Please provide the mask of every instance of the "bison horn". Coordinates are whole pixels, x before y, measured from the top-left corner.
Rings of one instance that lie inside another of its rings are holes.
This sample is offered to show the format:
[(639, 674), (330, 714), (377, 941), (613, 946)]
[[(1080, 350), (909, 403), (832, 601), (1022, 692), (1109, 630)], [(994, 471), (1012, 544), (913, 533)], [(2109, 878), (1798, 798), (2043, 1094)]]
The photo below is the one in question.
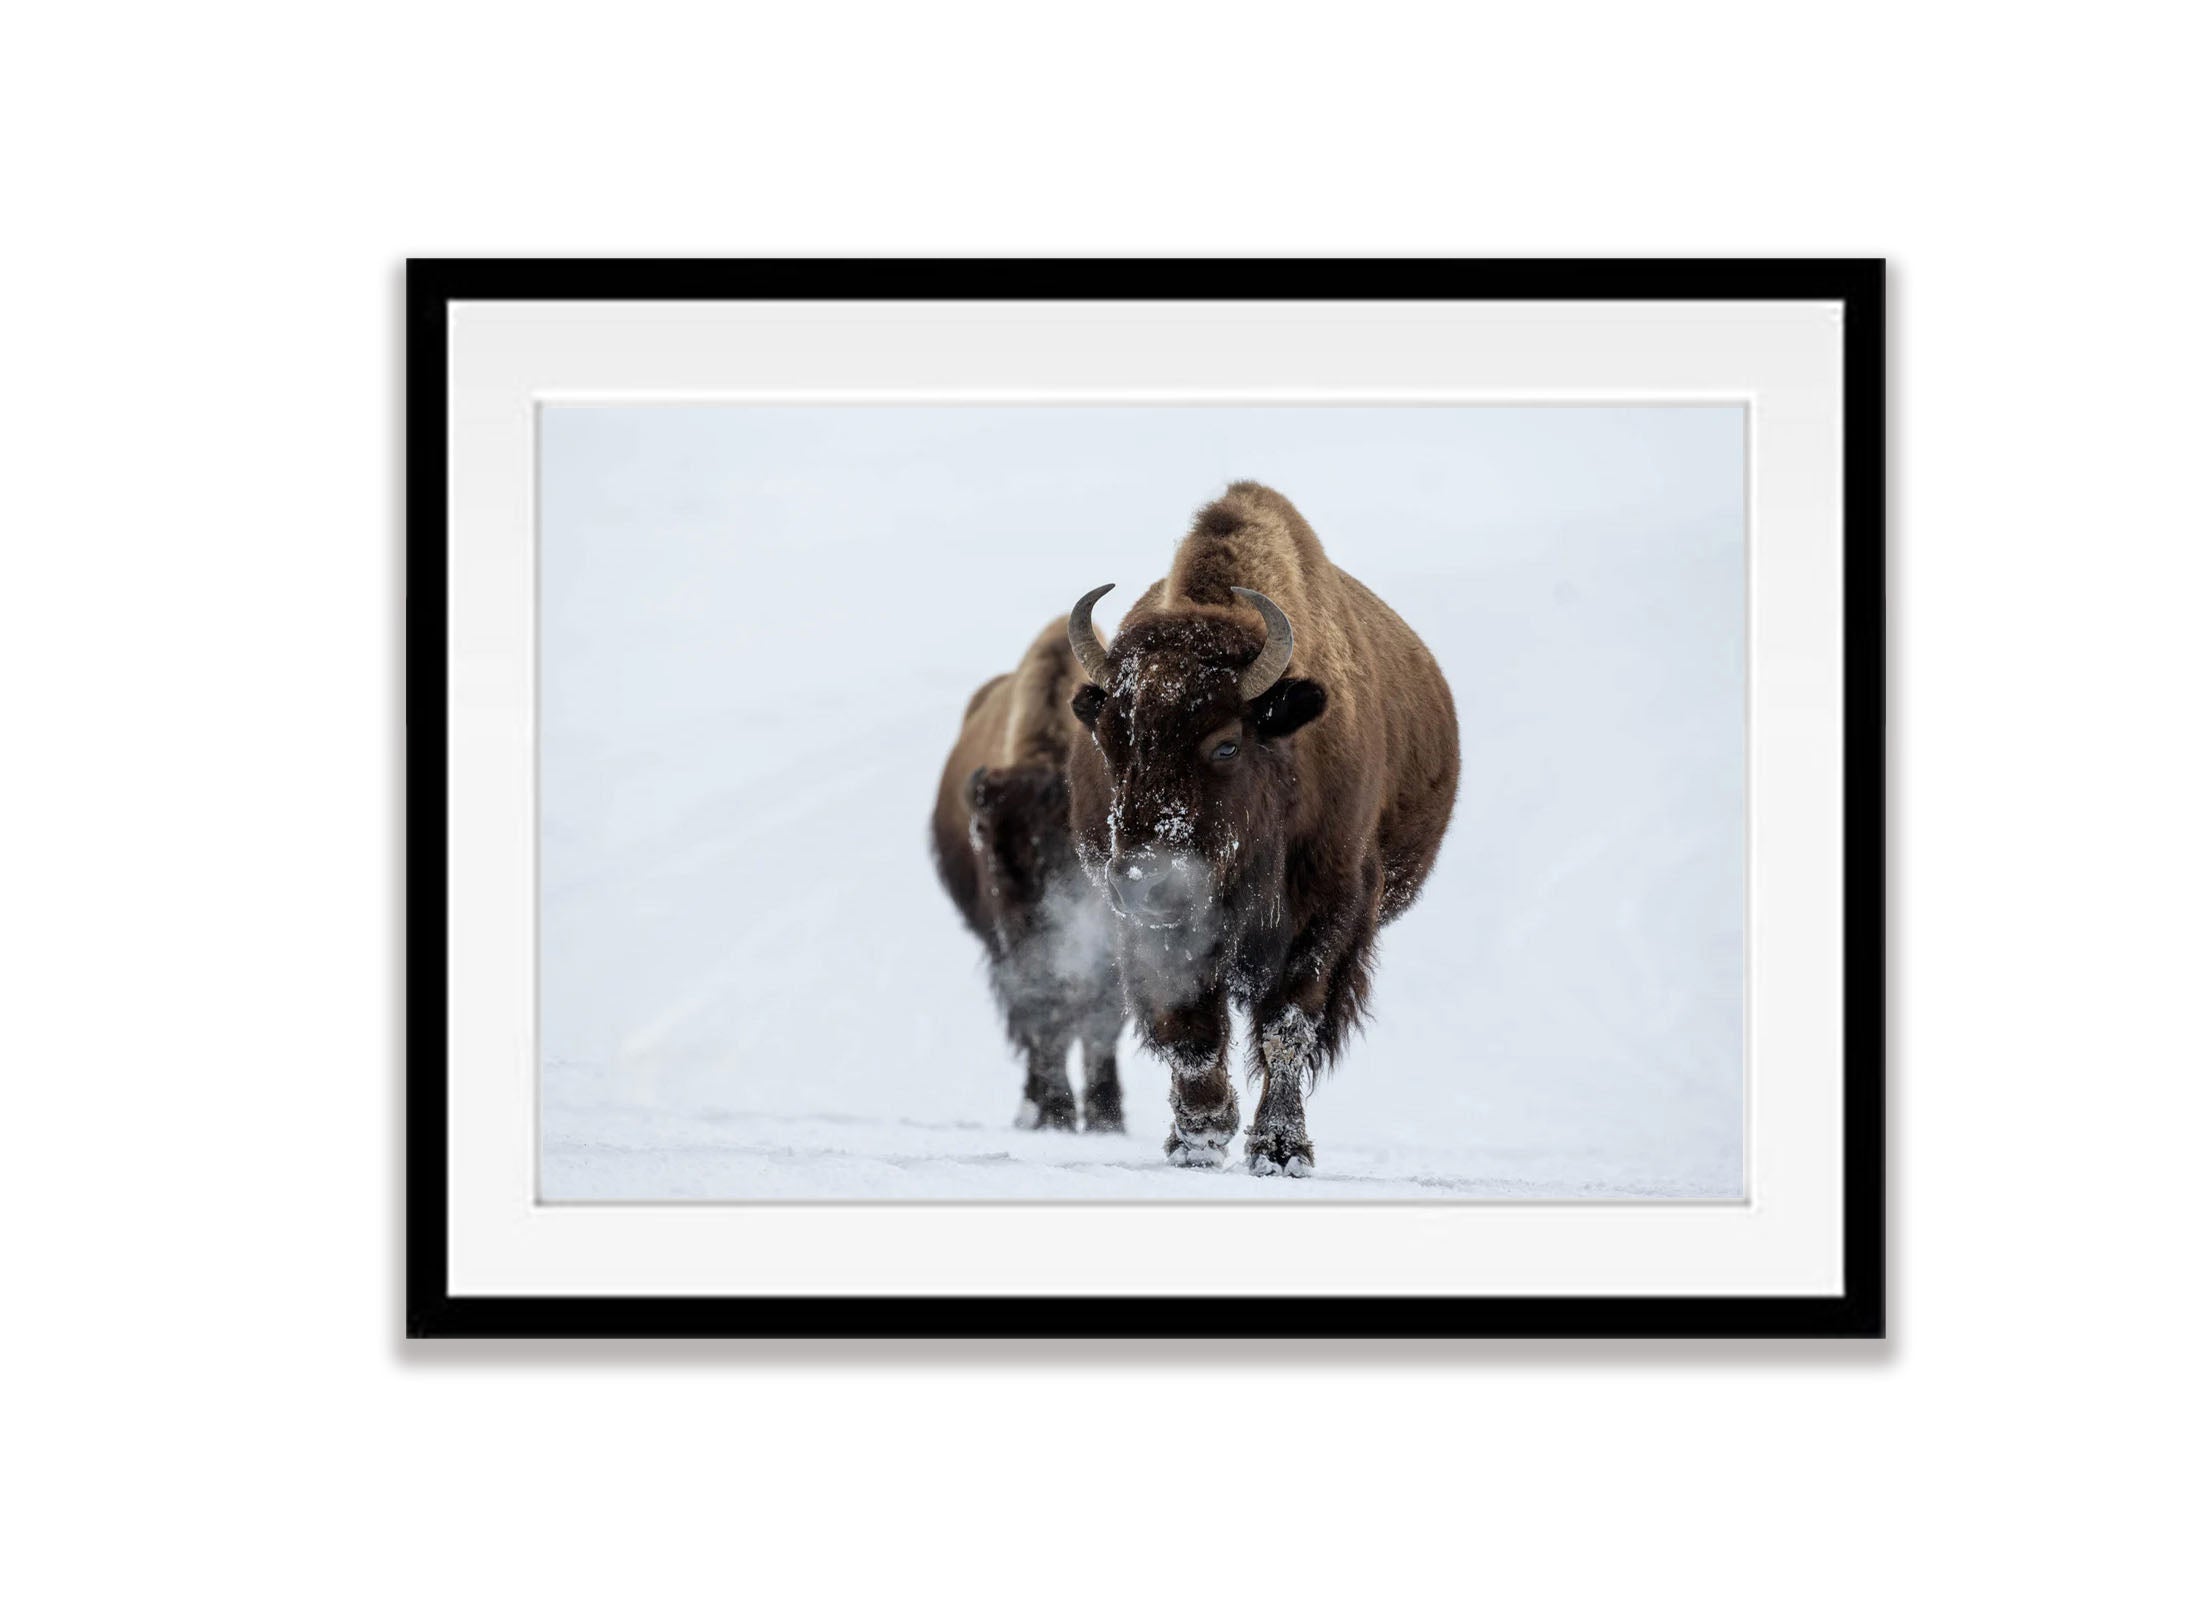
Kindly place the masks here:
[(1071, 648), (1078, 662), (1092, 682), (1105, 688), (1108, 678), (1105, 651), (1098, 641), (1091, 620), (1091, 610), (1096, 602), (1111, 591), (1114, 586), (1111, 582), (1094, 589), (1082, 597), (1073, 608), (1068, 621), (1068, 637)]
[(1281, 608), (1261, 593), (1249, 588), (1232, 586), (1234, 592), (1261, 614), (1266, 626), (1266, 639), (1261, 652), (1240, 677), (1241, 698), (1249, 702), (1265, 692), (1284, 676), (1293, 653), (1293, 631), (1290, 621)]

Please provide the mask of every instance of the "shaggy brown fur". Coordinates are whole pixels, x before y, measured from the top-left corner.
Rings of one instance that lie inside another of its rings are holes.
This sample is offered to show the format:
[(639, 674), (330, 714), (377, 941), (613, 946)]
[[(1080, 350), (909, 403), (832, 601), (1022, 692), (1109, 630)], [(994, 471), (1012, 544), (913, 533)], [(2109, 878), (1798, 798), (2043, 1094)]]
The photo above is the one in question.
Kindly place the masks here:
[[(1081, 860), (1120, 907), (1118, 954), (1134, 1021), (1173, 1068), (1171, 1159), (1218, 1166), (1239, 1119), (1226, 1068), (1229, 997), (1249, 1007), (1262, 1094), (1246, 1149), (1251, 1171), (1304, 1173), (1313, 1163), (1301, 1106), (1303, 1084), (1329, 1063), (1366, 1004), (1376, 932), (1417, 896), (1447, 829), (1459, 775), (1456, 717), (1447, 684), (1427, 648), (1388, 606), (1329, 560), (1312, 529), (1286, 498), (1259, 483), (1241, 482), (1199, 513), (1165, 577), (1130, 607), (1108, 656), (1108, 686), (1079, 689), (1072, 707), (1091, 735), (1070, 744), (1072, 823)], [(1288, 676), (1248, 704), (1237, 677), (1261, 650), (1266, 628), (1231, 587), (1258, 589), (1290, 618), (1295, 642)]]
[(1079, 1042), (1085, 1070), (1084, 1126), (1093, 1131), (1121, 1129), (1121, 1101), (1115, 1057), (1124, 1014), (1101, 897), (1077, 867), (1070, 837), (1065, 765), (1070, 742), (1085, 737), (1068, 710), (1069, 698), (1082, 680), (1066, 643), (1065, 619), (1057, 619), (1031, 644), (1015, 671), (992, 679), (974, 695), (941, 778), (932, 823), (935, 863), (949, 895), (986, 948), (989, 975), (1010, 1034), (1026, 1057), (1026, 1084), (1018, 1121), (1024, 1125), (1074, 1128), (1079, 1115), (1067, 1068), (1070, 1042)]

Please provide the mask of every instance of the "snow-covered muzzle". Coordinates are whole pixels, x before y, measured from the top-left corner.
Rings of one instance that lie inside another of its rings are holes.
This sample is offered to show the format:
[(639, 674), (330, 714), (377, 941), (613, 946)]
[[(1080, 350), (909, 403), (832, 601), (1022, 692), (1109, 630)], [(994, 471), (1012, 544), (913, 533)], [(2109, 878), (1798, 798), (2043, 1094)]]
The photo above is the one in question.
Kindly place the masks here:
[(1213, 903), (1213, 871), (1204, 857), (1147, 849), (1113, 853), (1105, 873), (1110, 899), (1118, 914), (1140, 927), (1157, 930), (1182, 929), (1201, 919)]

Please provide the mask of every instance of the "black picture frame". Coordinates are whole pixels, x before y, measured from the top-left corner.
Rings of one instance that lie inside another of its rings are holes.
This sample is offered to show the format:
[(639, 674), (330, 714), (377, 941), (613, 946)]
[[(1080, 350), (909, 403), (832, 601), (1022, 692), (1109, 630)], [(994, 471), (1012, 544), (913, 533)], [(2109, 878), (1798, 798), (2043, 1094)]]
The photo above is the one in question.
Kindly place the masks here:
[[(1875, 259), (1703, 260), (433, 260), (410, 260), (406, 276), (406, 802), (405, 1327), (408, 1337), (1021, 1338), (1883, 1337), (1886, 1331), (1885, 786), (1885, 262)], [(1214, 1297), (1187, 1319), (1181, 1297), (521, 1297), (452, 1295), (448, 1283), (447, 830), (448, 308), (456, 301), (798, 299), (1839, 301), (1842, 306), (1842, 461), (1845, 606), (1844, 847), (1843, 1292), (1836, 1296), (1598, 1297)]]

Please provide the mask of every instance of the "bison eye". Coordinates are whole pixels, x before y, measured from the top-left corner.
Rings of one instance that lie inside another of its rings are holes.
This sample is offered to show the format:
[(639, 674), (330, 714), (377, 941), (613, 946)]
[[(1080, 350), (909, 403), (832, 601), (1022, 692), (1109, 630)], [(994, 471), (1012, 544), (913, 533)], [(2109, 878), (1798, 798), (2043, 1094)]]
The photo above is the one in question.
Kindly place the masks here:
[(1211, 753), (1211, 759), (1217, 762), (1226, 762), (1235, 758), (1239, 748), (1236, 743), (1225, 741), (1215, 747)]

